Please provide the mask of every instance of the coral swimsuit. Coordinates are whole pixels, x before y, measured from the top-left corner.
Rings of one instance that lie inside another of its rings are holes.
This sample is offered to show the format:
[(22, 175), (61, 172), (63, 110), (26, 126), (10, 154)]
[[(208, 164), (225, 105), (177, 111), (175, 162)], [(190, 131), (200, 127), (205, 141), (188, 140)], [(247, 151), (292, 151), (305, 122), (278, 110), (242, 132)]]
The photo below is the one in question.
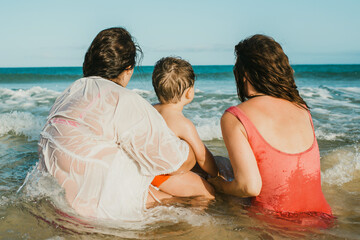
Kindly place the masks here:
[[(286, 153), (276, 149), (269, 144), (261, 135), (256, 128), (243, 111), (236, 107), (231, 107), (225, 111), (234, 115), (243, 125), (247, 133), (248, 139), (255, 156), (262, 180), (262, 188), (260, 194), (252, 200), (252, 206), (256, 206), (270, 211), (292, 213), (310, 212), (323, 213), (331, 215), (332, 213), (330, 206), (325, 199), (321, 188), (320, 165), (320, 155), (316, 138), (314, 132), (314, 140), (312, 146), (304, 152), (293, 154)], [(313, 128), (313, 123), (309, 112), (310, 120)]]

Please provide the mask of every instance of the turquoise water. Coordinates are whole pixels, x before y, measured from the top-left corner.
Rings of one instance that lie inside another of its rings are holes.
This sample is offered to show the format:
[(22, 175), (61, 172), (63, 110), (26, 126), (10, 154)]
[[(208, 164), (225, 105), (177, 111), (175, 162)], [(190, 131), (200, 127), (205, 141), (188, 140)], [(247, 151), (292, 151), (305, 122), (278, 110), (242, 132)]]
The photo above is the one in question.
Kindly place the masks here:
[[(66, 206), (61, 189), (47, 176), (41, 176), (35, 172), (25, 186), (18, 191), (28, 173), (35, 165), (38, 160), (37, 151), (37, 140), (49, 110), (58, 95), (75, 80), (81, 77), (83, 71), (78, 67), (50, 68), (0, 68), (0, 239), (70, 239), (87, 238), (94, 239), (131, 238), (150, 239), (167, 237), (179, 239), (229, 239), (233, 238), (266, 239), (278, 238), (353, 239), (360, 239), (360, 65), (294, 65), (295, 77), (300, 93), (311, 108), (317, 137), (321, 153), (322, 181), (324, 194), (332, 207), (337, 219), (335, 226), (329, 229), (300, 229), (296, 227), (282, 227), (250, 217), (238, 199), (222, 195), (217, 196), (216, 201), (209, 203), (195, 202), (191, 199), (184, 200), (180, 203), (154, 208), (151, 216), (152, 222), (138, 223), (94, 223), (85, 226), (58, 211)], [(184, 111), (185, 115), (194, 122), (201, 138), (215, 155), (227, 156), (221, 135), (219, 120), (224, 110), (230, 106), (238, 104), (232, 66), (194, 66), (197, 77), (195, 85), (196, 91), (194, 101), (187, 106)], [(151, 80), (152, 67), (135, 68), (135, 73), (128, 86), (152, 103), (156, 103), (156, 97), (152, 89)]]

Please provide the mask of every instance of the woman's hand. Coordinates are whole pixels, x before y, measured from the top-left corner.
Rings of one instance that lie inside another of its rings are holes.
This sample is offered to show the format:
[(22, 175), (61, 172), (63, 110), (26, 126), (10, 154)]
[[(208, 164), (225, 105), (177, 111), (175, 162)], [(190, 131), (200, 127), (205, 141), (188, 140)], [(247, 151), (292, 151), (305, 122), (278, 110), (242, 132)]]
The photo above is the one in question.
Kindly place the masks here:
[(215, 189), (216, 191), (224, 193), (223, 189), (223, 185), (226, 181), (227, 182), (225, 178), (223, 176), (219, 175), (218, 176), (209, 178), (207, 180)]
[(215, 161), (217, 166), (219, 170), (219, 173), (225, 180), (230, 181), (234, 179), (233, 167), (232, 169), (232, 167), (229, 159), (225, 157), (221, 156), (214, 156)]

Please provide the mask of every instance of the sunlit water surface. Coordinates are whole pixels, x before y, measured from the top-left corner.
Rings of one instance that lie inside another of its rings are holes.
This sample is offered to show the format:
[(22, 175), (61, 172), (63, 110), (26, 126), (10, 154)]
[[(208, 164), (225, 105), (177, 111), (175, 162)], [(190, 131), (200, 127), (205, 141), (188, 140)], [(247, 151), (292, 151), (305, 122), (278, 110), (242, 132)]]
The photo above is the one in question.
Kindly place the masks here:
[[(38, 160), (37, 145), (39, 134), (51, 106), (59, 94), (75, 80), (81, 77), (81, 68), (46, 68), (0, 69), (0, 239), (184, 239), (360, 239), (360, 146), (359, 142), (360, 130), (360, 65), (355, 65), (302, 65), (294, 66), (296, 79), (301, 94), (311, 108), (321, 155), (322, 185), (325, 196), (332, 208), (336, 219), (330, 228), (308, 227), (283, 219), (259, 213), (255, 215), (247, 209), (247, 201), (224, 195), (217, 195), (216, 200), (208, 202), (202, 199), (180, 199), (176, 202), (167, 202), (163, 205), (148, 209), (146, 220), (139, 222), (100, 221), (80, 218), (68, 207), (64, 199), (64, 192), (51, 177), (37, 171), (35, 167)], [(219, 120), (225, 109), (238, 103), (231, 66), (199, 66), (194, 68), (198, 76), (196, 83), (196, 93), (194, 101), (186, 107), (184, 114), (195, 123), (201, 137), (214, 155), (227, 156), (221, 135)], [(135, 74), (128, 86), (152, 103), (157, 102), (151, 86), (151, 67), (142, 67)], [(22, 187), (27, 176), (26, 184)]]

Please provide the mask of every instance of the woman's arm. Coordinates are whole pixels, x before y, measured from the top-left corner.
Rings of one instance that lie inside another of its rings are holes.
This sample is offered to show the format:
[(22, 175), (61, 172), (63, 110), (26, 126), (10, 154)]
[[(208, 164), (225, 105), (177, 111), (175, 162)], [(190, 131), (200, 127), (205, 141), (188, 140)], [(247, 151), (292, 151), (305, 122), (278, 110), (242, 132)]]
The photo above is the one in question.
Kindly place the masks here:
[(228, 151), (230, 160), (234, 173), (234, 180), (229, 182), (219, 177), (211, 179), (208, 181), (213, 184), (218, 191), (240, 197), (251, 197), (259, 195), (262, 185), (261, 177), (259, 171), (255, 157), (248, 141), (245, 129), (239, 120), (227, 111), (221, 118), (221, 126), (223, 138)]
[(192, 122), (188, 119), (184, 117), (181, 120), (181, 124), (176, 124), (181, 127), (181, 131), (178, 130), (178, 137), (184, 140), (189, 143), (189, 145), (193, 148), (196, 160), (199, 165), (204, 171), (208, 173), (213, 177), (217, 176), (218, 172), (218, 168), (217, 167), (213, 156), (211, 153), (204, 144), (200, 138), (196, 129), (196, 128)]

